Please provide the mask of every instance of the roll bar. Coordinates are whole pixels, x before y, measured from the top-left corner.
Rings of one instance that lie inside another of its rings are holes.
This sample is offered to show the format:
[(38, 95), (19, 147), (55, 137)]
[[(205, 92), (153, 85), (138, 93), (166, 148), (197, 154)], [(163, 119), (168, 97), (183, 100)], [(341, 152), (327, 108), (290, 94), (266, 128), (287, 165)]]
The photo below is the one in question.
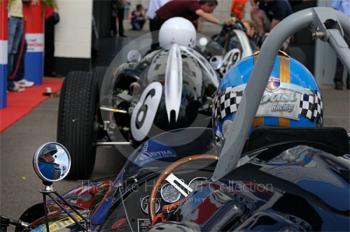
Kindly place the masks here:
[[(349, 47), (344, 40), (343, 36), (344, 32), (350, 38), (350, 18), (339, 12), (329, 7), (317, 7), (307, 9), (294, 13), (283, 20), (274, 28), (266, 39), (263, 44), (250, 78), (245, 90), (235, 118), (228, 131), (228, 135), (220, 155), (218, 163), (213, 174), (212, 180), (217, 180), (223, 177), (234, 169), (237, 165), (240, 158), (247, 138), (266, 86), (274, 64), (275, 58), (284, 41), (298, 31), (304, 28), (309, 27), (313, 33), (314, 37), (327, 42), (331, 45), (343, 63), (350, 71), (350, 52)], [(339, 29), (327, 29), (324, 23), (328, 20), (335, 20), (339, 26)]]

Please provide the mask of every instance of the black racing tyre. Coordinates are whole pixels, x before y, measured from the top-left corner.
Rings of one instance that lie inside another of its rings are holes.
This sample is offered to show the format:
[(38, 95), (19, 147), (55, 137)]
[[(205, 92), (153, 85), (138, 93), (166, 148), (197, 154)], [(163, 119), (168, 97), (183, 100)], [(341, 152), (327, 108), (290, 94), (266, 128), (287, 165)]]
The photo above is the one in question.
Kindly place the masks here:
[(96, 119), (98, 102), (98, 89), (97, 82), (93, 80), (93, 75), (88, 72), (71, 72), (66, 78), (63, 83), (59, 105), (57, 133), (57, 141), (65, 146), (71, 154), (71, 169), (68, 178), (71, 179), (88, 179), (93, 170), (95, 162), (97, 136), (98, 132)]

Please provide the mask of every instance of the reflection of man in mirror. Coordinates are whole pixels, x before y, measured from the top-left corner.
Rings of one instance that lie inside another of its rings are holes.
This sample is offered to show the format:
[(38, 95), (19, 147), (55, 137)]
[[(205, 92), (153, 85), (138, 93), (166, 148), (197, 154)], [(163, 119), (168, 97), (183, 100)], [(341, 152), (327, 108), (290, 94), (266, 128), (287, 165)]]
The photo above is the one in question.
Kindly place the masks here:
[(45, 178), (52, 180), (56, 180), (60, 178), (61, 174), (61, 170), (59, 166), (61, 166), (59, 164), (55, 163), (55, 155), (57, 151), (56, 145), (52, 144), (48, 144), (43, 148), (42, 152), (39, 156), (39, 161), (38, 163), (40, 172), (42, 173)]

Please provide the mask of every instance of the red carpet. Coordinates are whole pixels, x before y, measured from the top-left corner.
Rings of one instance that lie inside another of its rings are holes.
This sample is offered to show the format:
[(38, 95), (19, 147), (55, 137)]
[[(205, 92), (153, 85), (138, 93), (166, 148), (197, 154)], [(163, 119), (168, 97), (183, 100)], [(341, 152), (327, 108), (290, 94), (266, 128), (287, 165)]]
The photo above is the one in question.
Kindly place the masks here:
[(0, 109), (0, 133), (4, 132), (8, 128), (17, 121), (29, 113), (37, 106), (45, 100), (48, 99), (48, 96), (44, 96), (45, 88), (50, 87), (53, 93), (57, 92), (62, 86), (63, 79), (44, 79), (43, 84), (39, 86), (35, 86), (30, 88), (26, 88), (25, 92), (20, 92), (16, 93), (12, 92), (8, 93), (7, 98), (7, 107), (3, 109)]

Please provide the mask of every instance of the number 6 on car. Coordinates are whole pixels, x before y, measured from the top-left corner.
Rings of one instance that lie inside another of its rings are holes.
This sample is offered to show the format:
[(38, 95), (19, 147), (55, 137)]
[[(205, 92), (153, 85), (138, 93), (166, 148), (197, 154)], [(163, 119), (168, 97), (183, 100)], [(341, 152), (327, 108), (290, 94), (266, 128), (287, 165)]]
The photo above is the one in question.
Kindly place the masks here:
[(136, 105), (132, 113), (131, 122), (131, 133), (135, 140), (140, 141), (145, 139), (151, 128), (158, 109), (159, 104), (161, 99), (163, 87), (159, 82), (154, 82), (149, 84), (144, 91), (141, 96), (139, 101)]

